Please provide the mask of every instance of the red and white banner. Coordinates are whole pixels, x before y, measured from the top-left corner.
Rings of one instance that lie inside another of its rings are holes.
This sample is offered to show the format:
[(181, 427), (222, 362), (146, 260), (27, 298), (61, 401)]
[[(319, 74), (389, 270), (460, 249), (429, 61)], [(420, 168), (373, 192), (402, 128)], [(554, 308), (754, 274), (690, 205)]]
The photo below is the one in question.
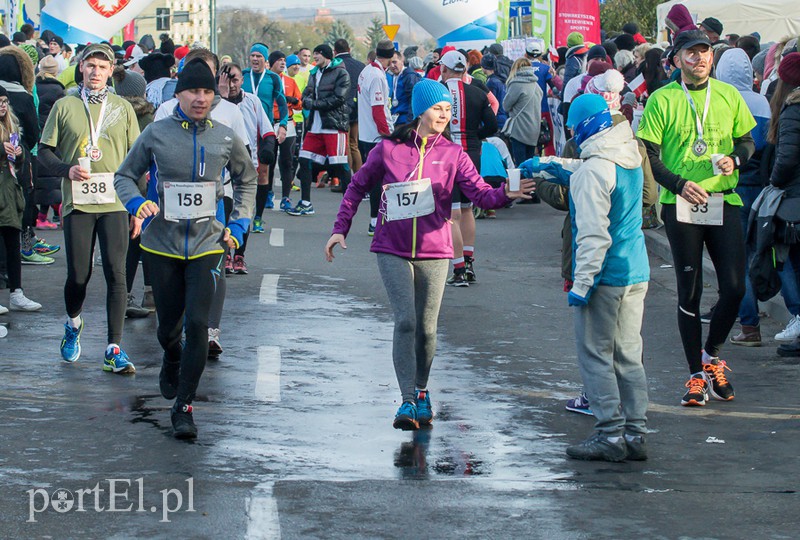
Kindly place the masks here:
[(580, 32), (584, 37), (585, 42), (599, 44), (601, 40), (600, 27), (599, 0), (555, 0), (555, 17), (556, 39), (556, 47), (567, 46), (567, 36), (573, 32)]

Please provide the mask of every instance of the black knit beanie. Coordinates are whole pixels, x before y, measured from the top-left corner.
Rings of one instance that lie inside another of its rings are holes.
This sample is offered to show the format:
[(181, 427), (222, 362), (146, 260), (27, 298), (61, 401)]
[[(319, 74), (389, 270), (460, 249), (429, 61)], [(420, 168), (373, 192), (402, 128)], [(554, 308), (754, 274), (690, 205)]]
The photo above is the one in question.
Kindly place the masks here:
[(269, 54), (268, 61), (268, 63), (271, 65), (277, 61), (283, 58), (286, 58), (286, 54), (281, 51), (274, 51)]
[(328, 60), (332, 60), (334, 56), (332, 48), (326, 44), (322, 44), (315, 47), (313, 51), (315, 53), (319, 53)]
[(198, 58), (186, 64), (178, 76), (178, 81), (175, 90), (176, 94), (185, 90), (196, 89), (207, 89), (212, 91), (216, 91), (215, 78), (206, 62)]

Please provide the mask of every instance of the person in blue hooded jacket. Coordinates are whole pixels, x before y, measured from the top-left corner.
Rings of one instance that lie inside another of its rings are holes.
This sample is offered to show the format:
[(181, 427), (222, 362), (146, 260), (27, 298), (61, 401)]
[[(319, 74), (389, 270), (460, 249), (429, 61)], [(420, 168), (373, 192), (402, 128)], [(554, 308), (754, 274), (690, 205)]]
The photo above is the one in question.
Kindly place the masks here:
[(573, 233), (573, 287), (568, 296), (569, 305), (575, 307), (575, 328), (579, 367), (591, 408), (597, 420), (594, 434), (585, 441), (567, 448), (567, 456), (576, 459), (613, 461), (647, 459), (644, 436), (646, 432), (647, 384), (642, 358), (641, 326), (649, 276), (649, 264), (643, 235), (641, 214), (643, 181), (642, 161), (636, 140), (626, 122), (614, 125), (606, 101), (600, 95), (586, 94), (574, 99), (567, 121), (580, 151), (580, 159), (532, 158), (521, 165), (524, 177), (541, 176), (570, 186), (569, 199)]

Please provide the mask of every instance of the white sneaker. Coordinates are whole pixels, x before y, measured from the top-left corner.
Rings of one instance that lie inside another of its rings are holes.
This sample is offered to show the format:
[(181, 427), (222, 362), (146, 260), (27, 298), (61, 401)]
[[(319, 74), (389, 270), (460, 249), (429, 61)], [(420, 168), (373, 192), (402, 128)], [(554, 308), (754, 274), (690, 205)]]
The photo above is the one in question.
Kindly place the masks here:
[(19, 311), (27, 311), (29, 312), (41, 310), (42, 305), (25, 297), (22, 290), (16, 290), (10, 294), (10, 306), (12, 310)]
[(208, 331), (209, 356), (214, 357), (219, 357), (223, 351), (220, 340), (220, 334), (221, 332), (219, 328), (209, 328)]
[(791, 318), (788, 323), (785, 329), (779, 333), (775, 335), (775, 340), (780, 341), (793, 341), (800, 336), (800, 315)]
[(5, 314), (9, 312), (9, 309), (1, 305), (0, 306), (0, 315), (1, 315)]

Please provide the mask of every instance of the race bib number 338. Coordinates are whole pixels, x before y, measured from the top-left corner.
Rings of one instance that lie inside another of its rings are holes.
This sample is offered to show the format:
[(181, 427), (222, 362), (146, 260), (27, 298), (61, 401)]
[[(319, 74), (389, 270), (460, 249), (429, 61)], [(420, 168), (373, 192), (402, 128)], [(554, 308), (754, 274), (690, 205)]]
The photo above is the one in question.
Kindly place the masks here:
[(676, 202), (677, 222), (699, 225), (706, 225), (719, 226), (723, 225), (723, 217), (724, 195), (721, 193), (710, 193), (706, 203), (698, 204), (693, 204), (678, 196)]
[(78, 181), (72, 181), (72, 192), (73, 204), (80, 205), (88, 205), (111, 204), (115, 203), (116, 199), (116, 193), (113, 185), (114, 177), (114, 173), (97, 173), (91, 175), (90, 179), (82, 182)]
[(217, 207), (216, 200), (216, 182), (164, 182), (164, 218), (169, 221), (208, 218), (215, 216)]

